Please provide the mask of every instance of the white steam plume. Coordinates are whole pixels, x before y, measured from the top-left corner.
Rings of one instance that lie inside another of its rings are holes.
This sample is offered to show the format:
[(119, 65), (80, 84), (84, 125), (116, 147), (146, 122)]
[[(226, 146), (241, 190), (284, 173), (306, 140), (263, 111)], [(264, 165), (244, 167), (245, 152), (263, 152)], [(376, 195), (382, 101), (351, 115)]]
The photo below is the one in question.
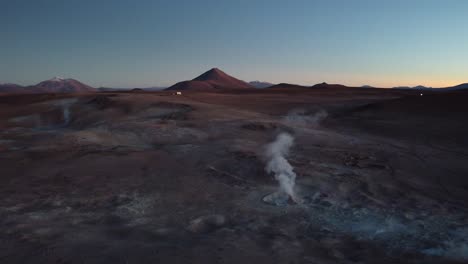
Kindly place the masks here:
[(277, 137), (274, 142), (267, 145), (265, 155), (267, 159), (267, 164), (265, 170), (269, 173), (274, 173), (274, 177), (279, 183), (280, 191), (287, 194), (294, 202), (299, 203), (294, 190), (296, 174), (294, 173), (293, 168), (285, 158), (288, 155), (290, 147), (293, 145), (294, 138), (289, 134), (285, 133), (280, 133)]
[(71, 98), (73, 99), (64, 99), (53, 102), (53, 105), (58, 106), (62, 108), (64, 123), (63, 125), (67, 125), (70, 123), (71, 119), (71, 114), (70, 107), (78, 100), (75, 98)]
[(65, 105), (63, 108), (64, 124), (66, 125), (70, 123), (70, 112), (69, 105)]

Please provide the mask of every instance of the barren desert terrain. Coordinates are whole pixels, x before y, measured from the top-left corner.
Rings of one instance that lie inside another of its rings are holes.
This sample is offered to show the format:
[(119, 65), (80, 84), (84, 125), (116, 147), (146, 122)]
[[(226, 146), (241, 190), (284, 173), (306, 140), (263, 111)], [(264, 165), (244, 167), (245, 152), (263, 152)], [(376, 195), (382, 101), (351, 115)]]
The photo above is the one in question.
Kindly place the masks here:
[[(467, 92), (439, 93), (376, 89), (331, 88), (285, 89), (281, 87), (261, 90), (237, 90), (218, 92), (183, 92), (182, 96), (169, 92), (130, 92), (75, 94), (0, 95), (0, 263), (344, 263), (462, 263), (468, 261), (468, 121)], [(272, 197), (279, 187), (273, 175), (265, 170), (268, 159), (265, 149), (278, 135), (291, 135), (294, 141), (288, 153), (283, 153), (297, 175), (295, 189), (299, 202)]]

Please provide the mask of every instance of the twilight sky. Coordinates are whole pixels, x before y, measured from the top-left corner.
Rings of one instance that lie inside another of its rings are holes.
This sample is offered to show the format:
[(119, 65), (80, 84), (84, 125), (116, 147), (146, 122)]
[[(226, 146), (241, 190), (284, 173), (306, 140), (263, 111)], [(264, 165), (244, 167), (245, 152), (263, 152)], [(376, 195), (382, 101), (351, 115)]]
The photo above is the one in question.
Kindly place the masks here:
[(164, 86), (192, 78), (215, 66), (236, 77), (247, 81), (256, 80), (294, 83), (308, 85), (323, 82), (360, 86), (365, 84), (383, 87), (406, 85), (447, 86), (468, 82), (468, 1), (462, 0), (267, 0), (239, 0), (233, 1), (211, 0), (134, 0), (0, 0), (0, 82), (10, 82), (28, 85), (57, 76), (74, 78), (93, 86), (133, 87)]

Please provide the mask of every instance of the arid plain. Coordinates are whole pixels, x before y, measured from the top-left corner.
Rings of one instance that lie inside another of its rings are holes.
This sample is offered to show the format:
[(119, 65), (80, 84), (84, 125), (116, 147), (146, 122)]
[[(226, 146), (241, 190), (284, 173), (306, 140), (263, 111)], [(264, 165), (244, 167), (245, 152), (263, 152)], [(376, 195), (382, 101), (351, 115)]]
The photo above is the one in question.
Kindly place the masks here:
[[(418, 92), (405, 90), (337, 87), (326, 85), (314, 88), (284, 87), (279, 86), (267, 89), (207, 91), (185, 91), (177, 96), (173, 91), (151, 92), (97, 92), (77, 94), (29, 94), (0, 96), (0, 242), (2, 263), (314, 263), (457, 263), (467, 261), (468, 255), (468, 187), (467, 92)], [(265, 148), (281, 133), (288, 133), (295, 141), (286, 157), (297, 175), (295, 190), (301, 202), (283, 201), (269, 202), (264, 198), (278, 190), (278, 182), (266, 170)]]

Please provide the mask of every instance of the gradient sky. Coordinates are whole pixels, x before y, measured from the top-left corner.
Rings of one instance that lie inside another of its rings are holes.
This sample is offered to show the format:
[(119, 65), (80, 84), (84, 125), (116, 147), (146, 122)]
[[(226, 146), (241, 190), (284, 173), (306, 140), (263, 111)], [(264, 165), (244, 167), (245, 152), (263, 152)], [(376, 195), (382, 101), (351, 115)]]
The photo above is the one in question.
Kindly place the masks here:
[(365, 84), (383, 87), (406, 85), (447, 86), (468, 82), (468, 0), (442, 0), (339, 0), (267, 0), (263, 1), (249, 0), (224, 1), (220, 0), (169, 0), (165, 1), (149, 0), (13, 0), (0, 0), (0, 82), (10, 82), (28, 85), (57, 76), (74, 78), (93, 86), (132, 87), (166, 86), (182, 80), (190, 79), (215, 66), (240, 79), (295, 83), (307, 85), (323, 82), (360, 86)]

